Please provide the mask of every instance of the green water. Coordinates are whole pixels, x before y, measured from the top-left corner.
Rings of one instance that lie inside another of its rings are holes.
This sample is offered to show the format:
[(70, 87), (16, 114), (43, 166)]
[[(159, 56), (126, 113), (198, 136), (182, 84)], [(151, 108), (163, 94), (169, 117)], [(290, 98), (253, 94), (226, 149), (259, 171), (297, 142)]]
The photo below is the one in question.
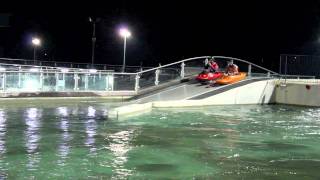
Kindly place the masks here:
[(202, 108), (176, 109), (159, 109), (140, 116), (119, 120), (109, 120), (105, 118), (107, 111), (112, 105), (99, 102), (54, 103), (50, 102), (37, 103), (0, 104), (0, 179), (320, 179), (320, 109), (277, 105), (263, 106), (218, 106)]

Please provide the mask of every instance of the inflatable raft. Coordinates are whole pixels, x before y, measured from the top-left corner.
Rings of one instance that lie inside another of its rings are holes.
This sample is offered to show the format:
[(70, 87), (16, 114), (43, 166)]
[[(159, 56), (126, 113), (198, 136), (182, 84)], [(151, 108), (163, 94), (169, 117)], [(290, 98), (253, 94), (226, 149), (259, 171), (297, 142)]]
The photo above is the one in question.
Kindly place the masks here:
[(204, 83), (216, 80), (217, 79), (223, 77), (223, 73), (221, 72), (203, 72), (199, 74), (196, 78), (196, 79), (202, 83)]
[(231, 84), (242, 80), (246, 78), (246, 73), (242, 72), (241, 72), (237, 75), (226, 75), (216, 81), (217, 84)]

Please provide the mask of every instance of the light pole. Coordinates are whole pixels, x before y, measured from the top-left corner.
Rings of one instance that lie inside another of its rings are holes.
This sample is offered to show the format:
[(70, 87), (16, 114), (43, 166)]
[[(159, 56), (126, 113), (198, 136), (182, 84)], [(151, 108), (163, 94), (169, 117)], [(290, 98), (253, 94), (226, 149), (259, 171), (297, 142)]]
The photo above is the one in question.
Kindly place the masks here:
[(125, 28), (121, 28), (119, 32), (120, 36), (122, 36), (124, 39), (124, 46), (123, 61), (122, 72), (125, 72), (125, 64), (126, 66), (125, 62), (126, 48), (126, 39), (130, 37), (131, 36), (131, 32), (127, 29)]
[(94, 18), (89, 17), (89, 23), (90, 21), (93, 25), (92, 41), (92, 55), (91, 59), (92, 61), (92, 65), (94, 64), (95, 48), (96, 38), (95, 31), (96, 27), (96, 23), (100, 21), (100, 18), (92, 19)]
[(34, 38), (33, 37), (32, 42), (34, 49), (33, 58), (35, 62), (36, 60), (36, 50), (37, 46), (40, 46), (41, 44), (41, 40), (38, 38)]

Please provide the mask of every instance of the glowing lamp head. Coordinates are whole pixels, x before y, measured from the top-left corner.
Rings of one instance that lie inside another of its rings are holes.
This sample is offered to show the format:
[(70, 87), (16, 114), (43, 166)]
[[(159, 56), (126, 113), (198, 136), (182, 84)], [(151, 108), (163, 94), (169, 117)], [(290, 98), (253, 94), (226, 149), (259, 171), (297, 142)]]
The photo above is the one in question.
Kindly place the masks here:
[(38, 46), (42, 43), (41, 42), (39, 38), (33, 38), (32, 40), (32, 44), (36, 46)]
[(120, 36), (122, 36), (124, 38), (129, 38), (131, 36), (131, 32), (127, 29), (125, 28), (121, 28), (119, 31)]

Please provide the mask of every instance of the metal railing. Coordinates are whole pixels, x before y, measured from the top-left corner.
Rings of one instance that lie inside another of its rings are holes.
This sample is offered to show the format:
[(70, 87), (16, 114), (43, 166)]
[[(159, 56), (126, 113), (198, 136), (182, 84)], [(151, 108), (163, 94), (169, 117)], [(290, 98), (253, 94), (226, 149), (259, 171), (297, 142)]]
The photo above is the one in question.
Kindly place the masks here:
[(207, 58), (214, 58), (220, 66), (226, 66), (228, 61), (235, 61), (240, 68), (240, 71), (246, 72), (249, 77), (255, 77), (264, 76), (262, 77), (270, 76), (268, 77), (275, 76), (281, 76), (275, 72), (262, 67), (245, 60), (240, 59), (231, 57), (219, 56), (201, 56), (199, 57), (189, 58), (172, 63), (161, 66), (143, 71), (137, 73), (136, 78), (136, 85), (135, 90), (137, 91), (141, 89), (160, 85), (163, 81), (164, 82), (180, 79), (196, 75), (203, 70), (204, 64), (204, 60)]
[(19, 70), (13, 69), (6, 69), (0, 66), (0, 90), (3, 92), (65, 92), (96, 91), (134, 91), (135, 83), (135, 73), (119, 73), (111, 71), (104, 70), (86, 69), (70, 69), (66, 68), (54, 69), (48, 69), (41, 67), (35, 67), (27, 69), (25, 68), (20, 68)]
[[(71, 62), (65, 61), (67, 62), (61, 61), (48, 61), (32, 60), (24, 59), (4, 58), (0, 58), (0, 64), (14, 65), (25, 66), (29, 66), (48, 67), (52, 68), (55, 67), (77, 69), (87, 69), (108, 70), (112, 70), (116, 72), (121, 72), (122, 68), (122, 65), (101, 64), (80, 63), (76, 62)], [(132, 66), (128, 65), (127, 67), (126, 65), (126, 72), (136, 72), (147, 69), (153, 68), (154, 67), (138, 66)]]
[(319, 77), (320, 75), (319, 69), (320, 63), (320, 56), (308, 55), (287, 54), (280, 54), (279, 67), (279, 73), (286, 75), (291, 75), (295, 74), (313, 76)]
[(241, 72), (246, 72), (248, 77), (253, 77), (257, 78), (262, 77), (266, 77), (284, 79), (315, 78), (314, 76), (286, 75), (282, 75), (273, 71), (252, 63), (248, 61), (232, 57), (218, 56), (201, 56), (199, 57), (189, 58), (165, 65), (137, 72), (127, 73), (120, 73), (108, 70), (69, 68), (42, 66), (24, 65), (0, 64), (0, 90), (3, 92), (30, 91), (34, 92), (43, 91), (47, 92), (50, 91), (58, 92), (63, 91), (75, 92), (82, 91), (128, 91), (137, 93), (142, 90), (150, 88), (158, 87), (161, 85), (166, 85), (167, 82), (178, 82), (182, 79), (186, 78), (193, 77), (203, 70), (204, 64), (204, 60), (207, 58), (215, 58), (220, 67), (225, 67), (228, 61), (233, 61), (238, 65)]

